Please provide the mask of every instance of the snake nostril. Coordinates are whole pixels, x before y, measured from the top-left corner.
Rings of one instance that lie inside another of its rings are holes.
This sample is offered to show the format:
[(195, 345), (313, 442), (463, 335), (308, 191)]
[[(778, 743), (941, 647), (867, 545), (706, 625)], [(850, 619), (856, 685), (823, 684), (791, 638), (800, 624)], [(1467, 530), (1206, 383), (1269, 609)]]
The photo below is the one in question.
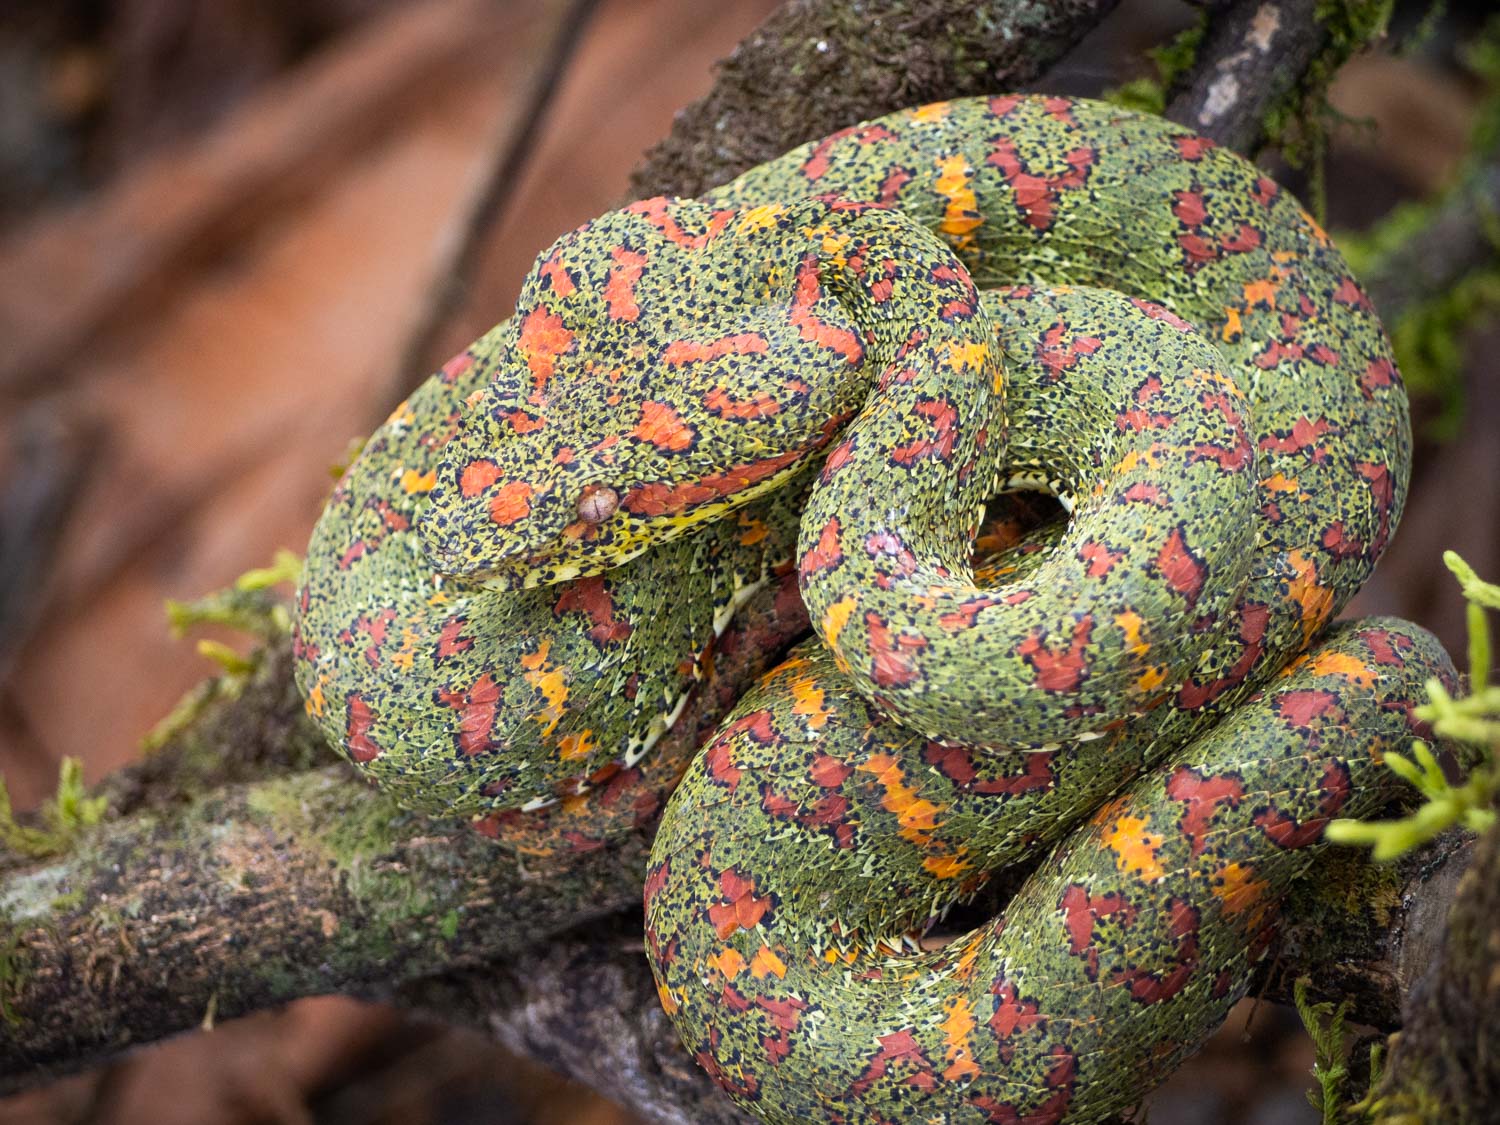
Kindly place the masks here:
[(599, 524), (614, 514), (619, 504), (619, 496), (612, 488), (602, 485), (589, 485), (578, 500), (578, 512), (581, 519), (590, 524)]

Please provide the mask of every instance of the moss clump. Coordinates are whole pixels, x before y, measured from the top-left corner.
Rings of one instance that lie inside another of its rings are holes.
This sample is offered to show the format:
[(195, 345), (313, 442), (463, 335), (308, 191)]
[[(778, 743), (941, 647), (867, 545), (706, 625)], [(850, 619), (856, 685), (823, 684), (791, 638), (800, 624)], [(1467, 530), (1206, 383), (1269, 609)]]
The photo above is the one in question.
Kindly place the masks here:
[(1337, 73), (1350, 59), (1386, 36), (1395, 0), (1319, 0), (1314, 15), (1327, 34), (1326, 42), (1290, 89), (1267, 108), (1263, 121), (1267, 141), (1277, 147), (1292, 166), (1308, 170), (1312, 211), (1320, 223), (1326, 221), (1326, 154), (1330, 130), (1346, 119), (1327, 102), (1327, 91)]
[(345, 783), (324, 780), (312, 784), (308, 777), (294, 777), (256, 787), (250, 799), (250, 810), (264, 817), (279, 830), (294, 835), (299, 848), (321, 855), (344, 877), (344, 885), (355, 904), (380, 919), (393, 924), (428, 915), (434, 905), (419, 873), (385, 860), (398, 843), (410, 837), (415, 819), (387, 797), (377, 793), (366, 801), (345, 805), (337, 816), (322, 815), (324, 786)]
[(19, 1025), (22, 1021), (13, 1006), (16, 998), (20, 995), (26, 975), (28, 960), (18, 931), (10, 928), (9, 920), (0, 916), (0, 1020), (13, 1026)]
[(143, 750), (156, 751), (187, 729), (213, 703), (237, 699), (260, 666), (265, 647), (290, 633), (291, 620), (287, 604), (274, 588), (298, 582), (303, 562), (289, 551), (280, 550), (270, 566), (252, 570), (240, 576), (232, 586), (192, 602), (167, 601), (166, 609), (173, 636), (181, 637), (191, 629), (211, 624), (226, 627), (258, 639), (262, 645), (246, 657), (222, 642), (202, 639), (196, 650), (219, 667), (220, 673), (195, 685), (141, 740)]
[(0, 778), (0, 848), (29, 859), (40, 859), (66, 852), (79, 835), (103, 819), (107, 810), (107, 798), (89, 797), (83, 781), (81, 764), (74, 758), (64, 758), (61, 762), (56, 793), (44, 803), (32, 824), (23, 824), (15, 818), (9, 793), (4, 781)]

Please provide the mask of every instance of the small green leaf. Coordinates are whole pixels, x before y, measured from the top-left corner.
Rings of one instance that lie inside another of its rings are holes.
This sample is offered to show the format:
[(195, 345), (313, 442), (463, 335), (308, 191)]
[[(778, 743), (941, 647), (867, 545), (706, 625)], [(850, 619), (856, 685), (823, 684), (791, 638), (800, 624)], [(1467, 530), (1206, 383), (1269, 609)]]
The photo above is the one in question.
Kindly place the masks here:
[(1474, 570), (1455, 552), (1450, 550), (1443, 553), (1443, 561), (1459, 581), (1463, 595), (1467, 600), (1488, 609), (1500, 609), (1500, 586), (1480, 580)]
[(227, 675), (247, 675), (255, 669), (255, 663), (241, 655), (228, 645), (214, 640), (206, 639), (198, 641), (196, 648), (199, 654), (217, 664)]
[(301, 579), (302, 561), (298, 556), (283, 548), (277, 551), (272, 564), (264, 568), (253, 569), (241, 575), (235, 582), (236, 588), (245, 591), (261, 590), (281, 584), (295, 584)]

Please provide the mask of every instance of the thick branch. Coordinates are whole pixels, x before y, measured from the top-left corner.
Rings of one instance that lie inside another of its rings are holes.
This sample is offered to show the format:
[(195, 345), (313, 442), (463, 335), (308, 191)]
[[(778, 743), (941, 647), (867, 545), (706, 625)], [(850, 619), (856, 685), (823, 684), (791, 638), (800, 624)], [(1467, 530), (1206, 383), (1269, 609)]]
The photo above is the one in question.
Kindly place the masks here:
[(1238, 0), (1212, 18), (1193, 69), (1180, 92), (1170, 103), (1164, 115), (1226, 146), (1248, 154), (1258, 149), (1265, 139), (1267, 114), (1302, 81), (1311, 63), (1327, 45), (1330, 36), (1316, 17), (1317, 0)]
[(1402, 999), (1428, 969), (1442, 940), (1448, 911), (1473, 852), (1473, 838), (1455, 829), (1421, 851), (1393, 864), (1373, 864), (1364, 850), (1331, 848), (1320, 858), (1315, 877), (1299, 887), (1286, 906), (1275, 955), (1263, 963), (1257, 995), (1290, 1004), (1297, 977), (1308, 976), (1314, 998), (1350, 1001), (1352, 1019), (1389, 1033), (1402, 1025)]
[[(684, 1055), (657, 1001), (639, 940), (640, 917), (633, 910), (605, 925), (580, 928), (524, 952), (514, 963), (446, 974), (402, 987), (392, 999), (404, 1005), (490, 1030), (502, 1043), (616, 1099), (648, 1121), (670, 1124), (746, 1122)], [(1325, 855), (1318, 880), (1301, 888), (1288, 906), (1281, 936), (1251, 992), (1266, 999), (1290, 1002), (1293, 982), (1302, 975), (1311, 979), (1315, 996), (1353, 1001), (1352, 1019), (1389, 1032), (1399, 1025), (1402, 997), (1428, 966), (1440, 941), (1454, 889), (1467, 864), (1473, 844), (1455, 832), (1424, 853), (1395, 865), (1373, 865), (1360, 852), (1340, 850)]]
[(739, 1125), (754, 1120), (738, 1111), (686, 1055), (657, 998), (640, 939), (643, 922), (638, 911), (630, 911), (608, 924), (574, 932), (527, 953), (520, 963), (502, 970), (464, 970), (416, 983), (395, 996), (396, 1001), (447, 1022), (467, 1022), (488, 1031), (513, 1052), (537, 1060), (583, 1084), (606, 1093), (645, 1120), (668, 1125)]
[(1429, 969), (1410, 995), (1402, 1030), (1395, 1043), (1381, 1088), (1393, 1112), (1410, 1114), (1405, 1120), (1445, 1121), (1463, 1125), (1492, 1120), (1500, 1097), (1500, 946), (1500, 827), (1493, 828), (1478, 842), (1470, 868), (1457, 891), (1442, 942)]
[(2, 903), (17, 941), (6, 970), (5, 1001), (13, 1023), (0, 1046), (0, 1090), (107, 1056), (126, 1042), (148, 1042), (198, 1025), (209, 1011), (228, 1017), (327, 991), (367, 993), (378, 986), (510, 955), (585, 917), (618, 909), (635, 900), (645, 841), (598, 854), (588, 866), (543, 880), (506, 861), (489, 841), (460, 824), (418, 821), (351, 781), (340, 767), (222, 790), (168, 814), (144, 813), (122, 820), (63, 859), (8, 881)]
[(679, 114), (669, 137), (651, 151), (633, 175), (632, 188), (639, 197), (656, 194), (696, 195), (803, 142), (880, 114), (933, 100), (1011, 91), (1031, 84), (1114, 8), (1119, 0), (987, 0), (969, 5), (948, 0), (868, 0), (860, 5), (838, 0), (789, 0), (722, 63), (712, 92)]
[[(139, 770), (123, 790), (134, 795), (138, 810), (107, 825), (61, 859), (12, 871), (0, 885), (0, 998), (11, 1025), (0, 1043), (0, 1093), (199, 1025), (208, 1011), (224, 1019), (305, 996), (337, 992), (374, 996), (402, 983), (454, 969), (516, 960), (562, 931), (638, 903), (651, 825), (613, 847), (585, 851), (563, 870), (535, 871), (463, 823), (435, 821), (408, 814), (337, 766), (225, 787), (182, 803), (171, 781)], [(750, 683), (807, 625), (791, 584), (762, 591), (740, 611), (715, 652), (714, 675), (657, 750), (682, 761)], [(203, 721), (207, 729), (283, 730), (288, 745), (317, 737), (303, 721), (280, 646), (267, 660), (264, 678)], [(188, 779), (205, 776), (203, 757), (187, 753), (179, 758)], [(284, 763), (261, 761), (274, 774)]]

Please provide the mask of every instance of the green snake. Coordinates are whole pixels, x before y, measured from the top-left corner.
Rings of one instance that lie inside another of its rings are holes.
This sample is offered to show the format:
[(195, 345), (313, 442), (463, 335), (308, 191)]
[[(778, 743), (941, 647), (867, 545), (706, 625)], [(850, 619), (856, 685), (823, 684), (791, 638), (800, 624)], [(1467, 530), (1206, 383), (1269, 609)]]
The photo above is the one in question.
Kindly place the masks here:
[[(648, 951), (663, 1002), (690, 1052), (733, 1099), (768, 1122), (1096, 1121), (1133, 1103), (1222, 1020), (1270, 943), (1281, 896), (1311, 866), (1327, 818), (1368, 813), (1390, 797), (1379, 756), (1417, 729), (1410, 710), (1427, 678), (1453, 674), (1440, 645), (1399, 620), (1329, 623), (1370, 573), (1401, 513), (1411, 454), (1406, 399), (1378, 318), (1332, 243), (1292, 197), (1244, 160), (1166, 121), (1083, 100), (1009, 96), (934, 104), (849, 128), (754, 169), (698, 200), (647, 199), (580, 227), (538, 258), (513, 315), (401, 404), (340, 481), (312, 539), (296, 617), (297, 676), (310, 712), (347, 758), (413, 808), (470, 816), (533, 851), (591, 847), (656, 818), (648, 782), (673, 784), (686, 763), (652, 754), (713, 664), (716, 640), (750, 596), (794, 574), (816, 634), (746, 694), (692, 762), (661, 817), (645, 888)], [(942, 943), (930, 928), (1008, 870), (1025, 876), (1000, 915)], [(1066, 518), (1034, 518), (1036, 492), (1052, 495)]]

